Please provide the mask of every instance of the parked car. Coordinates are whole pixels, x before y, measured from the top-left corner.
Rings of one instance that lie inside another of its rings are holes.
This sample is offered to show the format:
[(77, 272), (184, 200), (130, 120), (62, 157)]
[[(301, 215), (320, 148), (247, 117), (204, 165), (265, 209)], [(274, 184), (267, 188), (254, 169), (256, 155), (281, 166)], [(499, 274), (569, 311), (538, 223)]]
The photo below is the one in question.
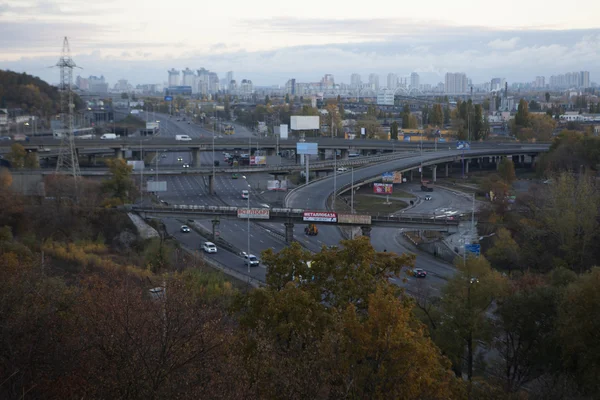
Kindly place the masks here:
[(420, 268), (415, 268), (413, 272), (413, 276), (419, 278), (424, 278), (427, 276), (427, 272), (424, 270)]
[(186, 225), (182, 225), (180, 229), (181, 231), (181, 232), (185, 233), (189, 233), (191, 231), (189, 227)]
[(202, 247), (203, 251), (207, 253), (217, 253), (217, 248), (215, 244), (211, 242), (204, 242), (203, 246)]

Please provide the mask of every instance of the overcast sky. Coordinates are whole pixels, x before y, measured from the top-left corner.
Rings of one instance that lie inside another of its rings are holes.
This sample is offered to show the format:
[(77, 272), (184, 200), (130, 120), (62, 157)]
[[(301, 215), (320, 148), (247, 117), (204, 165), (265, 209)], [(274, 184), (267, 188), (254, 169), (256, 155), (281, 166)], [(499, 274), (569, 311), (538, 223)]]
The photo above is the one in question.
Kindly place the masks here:
[(255, 85), (283, 85), (292, 76), (299, 81), (318, 81), (326, 73), (334, 74), (336, 82), (350, 82), (350, 73), (357, 72), (366, 80), (369, 73), (379, 73), (382, 85), (390, 71), (404, 77), (414, 70), (421, 75), (421, 83), (437, 84), (446, 72), (465, 72), (476, 84), (497, 77), (506, 77), (509, 82), (534, 80), (536, 75), (546, 76), (573, 71), (589, 70), (593, 81), (600, 81), (600, 31), (597, 20), (598, 2), (590, 0), (573, 0), (558, 7), (545, 0), (491, 2), (467, 0), (435, 0), (408, 2), (392, 0), (351, 1), (333, 0), (304, 0), (295, 2), (276, 0), (231, 0), (226, 2), (127, 0), (105, 0), (98, 2), (85, 2), (81, 0), (0, 0), (0, 68), (27, 72), (55, 84), (59, 79), (59, 70), (48, 68), (56, 63), (61, 51), (63, 37), (68, 35), (74, 61), (84, 69), (75, 71), (75, 76), (104, 75), (111, 85), (123, 77), (134, 84), (166, 82), (168, 69), (206, 68), (224, 77), (225, 72), (233, 70), (236, 79), (251, 79)]

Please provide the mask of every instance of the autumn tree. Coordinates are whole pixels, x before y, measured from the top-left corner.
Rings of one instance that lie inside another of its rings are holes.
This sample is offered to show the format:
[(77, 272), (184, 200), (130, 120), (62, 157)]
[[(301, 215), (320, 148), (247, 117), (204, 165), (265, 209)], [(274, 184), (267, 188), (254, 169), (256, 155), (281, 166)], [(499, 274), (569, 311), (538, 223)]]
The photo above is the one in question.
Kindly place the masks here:
[(134, 187), (133, 182), (131, 178), (132, 166), (127, 165), (126, 161), (122, 159), (115, 159), (106, 161), (111, 174), (111, 178), (103, 182), (103, 189), (110, 194), (114, 204), (124, 204), (131, 200), (132, 191)]
[(11, 163), (12, 168), (21, 169), (25, 167), (27, 155), (27, 151), (25, 149), (22, 145), (18, 143), (12, 144), (10, 152), (6, 155), (6, 159)]
[(493, 240), (493, 246), (486, 252), (486, 256), (492, 265), (498, 269), (504, 270), (508, 270), (509, 274), (514, 269), (519, 267), (519, 256), (520, 248), (517, 242), (513, 238), (510, 231), (505, 228), (500, 228), (497, 232)]
[(565, 366), (580, 386), (584, 393), (593, 396), (600, 394), (600, 385), (597, 378), (600, 373), (600, 344), (597, 338), (598, 334), (599, 308), (594, 306), (600, 303), (600, 267), (593, 267), (591, 271), (581, 276), (567, 287), (559, 307), (559, 333), (564, 349)]
[(441, 104), (437, 103), (433, 105), (433, 106), (430, 120), (431, 124), (437, 127), (442, 127), (444, 123), (444, 112)]
[(516, 181), (516, 174), (514, 164), (512, 160), (505, 156), (499, 164), (498, 172), (500, 176), (509, 186)]
[(398, 140), (399, 132), (399, 125), (395, 120), (390, 126), (390, 136), (391, 140)]
[(440, 304), (441, 316), (439, 327), (433, 335), (437, 343), (454, 364), (454, 370), (458, 373), (463, 371), (463, 362), (466, 366), (466, 374), (469, 381), (473, 380), (475, 355), (481, 342), (489, 343), (493, 336), (492, 326), (487, 314), (492, 303), (502, 295), (505, 285), (505, 280), (497, 271), (493, 270), (487, 260), (483, 257), (474, 257), (470, 256), (464, 261), (458, 257), (455, 262), (457, 272), (442, 289), (442, 300)]

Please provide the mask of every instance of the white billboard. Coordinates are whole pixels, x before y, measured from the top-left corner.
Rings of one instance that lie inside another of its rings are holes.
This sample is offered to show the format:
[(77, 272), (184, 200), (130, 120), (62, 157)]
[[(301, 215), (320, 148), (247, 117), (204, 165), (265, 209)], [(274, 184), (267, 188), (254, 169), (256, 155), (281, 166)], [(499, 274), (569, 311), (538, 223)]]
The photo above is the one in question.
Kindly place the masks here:
[(144, 169), (145, 165), (144, 166), (144, 161), (138, 160), (140, 161), (135, 161), (135, 160), (133, 161), (127, 161), (127, 165), (130, 166), (132, 166), (132, 170), (135, 171), (139, 171)]
[(291, 119), (291, 130), (316, 130), (320, 129), (320, 116), (291, 116), (290, 121)]
[(256, 209), (240, 208), (237, 210), (237, 214), (238, 218), (245, 219), (269, 219), (269, 209)]
[(280, 139), (288, 139), (288, 125), (286, 124), (281, 124), (280, 127)]
[(147, 182), (147, 191), (150, 192), (166, 192), (167, 190), (167, 182), (165, 181), (151, 181)]

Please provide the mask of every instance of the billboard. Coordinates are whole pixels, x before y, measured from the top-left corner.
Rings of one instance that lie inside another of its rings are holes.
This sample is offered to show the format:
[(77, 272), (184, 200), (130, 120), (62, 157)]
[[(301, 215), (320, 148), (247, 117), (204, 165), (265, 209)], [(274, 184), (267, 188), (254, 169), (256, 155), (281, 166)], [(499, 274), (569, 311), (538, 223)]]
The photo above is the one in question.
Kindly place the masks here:
[(391, 183), (398, 184), (399, 184), (403, 182), (402, 179), (402, 173), (398, 171), (395, 171), (393, 177), (393, 182)]
[(281, 124), (280, 127), (280, 131), (279, 136), (280, 134), (280, 139), (288, 139), (288, 125), (286, 124)]
[(441, 136), (438, 140), (439, 143), (445, 143), (446, 141), (446, 139), (445, 138), (441, 138)]
[(373, 186), (373, 192), (377, 194), (392, 194), (393, 192), (393, 184), (387, 183), (374, 183)]
[(470, 143), (465, 141), (459, 141), (458, 143), (457, 141), (457, 145), (456, 149), (459, 150), (469, 150), (470, 148)]
[(172, 101), (173, 99), (173, 97), (171, 96), (165, 96), (164, 99), (164, 101)]
[(364, 127), (361, 127), (361, 136), (365, 136), (366, 132)]
[(390, 172), (386, 172), (382, 174), (382, 182), (387, 183), (394, 183), (394, 173)]
[(464, 250), (465, 252), (469, 252), (473, 254), (478, 257), (480, 256), (481, 247), (480, 244), (465, 244), (464, 246)]
[(320, 116), (290, 116), (291, 128), (293, 130), (316, 130), (320, 129)]
[(251, 209), (245, 208), (239, 208), (237, 211), (238, 218), (243, 219), (269, 219), (270, 214), (269, 209), (264, 208), (260, 209), (250, 208)]
[(250, 159), (250, 165), (266, 165), (266, 156), (251, 156)]
[(274, 191), (287, 191), (287, 185), (288, 181), (286, 180), (268, 180), (267, 183), (267, 190)]
[(337, 222), (337, 214), (334, 212), (304, 212), (303, 217), (303, 221), (308, 222), (333, 222), (333, 223)]
[(139, 171), (144, 169), (144, 161), (127, 161), (127, 165), (130, 166), (132, 166), (132, 170), (135, 171)]
[(159, 128), (159, 123), (155, 122), (147, 122), (146, 125), (146, 129), (149, 130), (158, 130)]
[(350, 224), (371, 225), (371, 215), (345, 214), (337, 214), (337, 222), (341, 224)]
[(412, 141), (411, 140), (411, 137), (406, 135), (403, 137), (403, 141), (408, 142)]
[(166, 192), (167, 190), (167, 182), (165, 181), (151, 181), (147, 182), (147, 191), (150, 192)]
[(316, 143), (306, 143), (299, 142), (296, 146), (296, 153), (299, 154), (317, 155), (318, 153), (318, 144)]

